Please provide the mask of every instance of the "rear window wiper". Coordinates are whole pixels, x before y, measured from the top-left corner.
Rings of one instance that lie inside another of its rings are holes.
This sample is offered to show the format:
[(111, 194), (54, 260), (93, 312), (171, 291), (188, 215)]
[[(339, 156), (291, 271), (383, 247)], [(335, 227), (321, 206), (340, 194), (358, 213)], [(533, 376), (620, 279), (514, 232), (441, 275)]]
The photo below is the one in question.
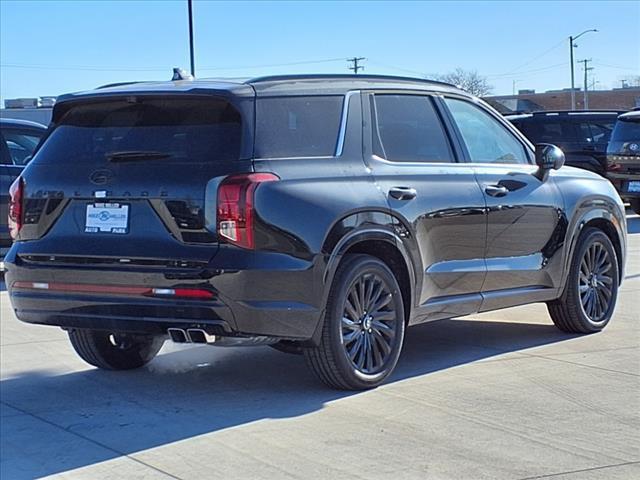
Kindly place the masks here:
[(157, 151), (117, 151), (106, 153), (105, 156), (109, 161), (114, 162), (138, 161), (162, 159), (171, 157), (172, 155), (168, 153)]

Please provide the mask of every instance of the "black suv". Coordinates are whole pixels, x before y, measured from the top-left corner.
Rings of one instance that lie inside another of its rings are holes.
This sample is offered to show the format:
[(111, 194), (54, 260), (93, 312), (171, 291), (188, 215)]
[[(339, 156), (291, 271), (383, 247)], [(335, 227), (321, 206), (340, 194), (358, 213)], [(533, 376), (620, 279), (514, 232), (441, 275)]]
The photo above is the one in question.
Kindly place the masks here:
[[(9, 194), (9, 187), (20, 174), (25, 166), (29, 161), (37, 145), (46, 132), (46, 127), (37, 123), (23, 120), (0, 118), (0, 249), (0, 262), (12, 244), (7, 225)], [(4, 267), (0, 263), (0, 272)]]
[(607, 176), (614, 185), (622, 197), (629, 202), (635, 213), (640, 214), (640, 111), (631, 111), (619, 116), (607, 149), (608, 166), (607, 171)]
[(532, 143), (551, 143), (561, 148), (566, 156), (566, 164), (572, 166), (589, 170), (604, 176), (606, 172), (607, 162), (606, 158), (607, 146), (617, 118), (621, 112), (609, 111), (542, 111), (533, 113), (510, 115), (506, 116)]
[(7, 285), (16, 316), (26, 322), (62, 326), (78, 354), (90, 364), (111, 370), (140, 367), (152, 359), (165, 340), (221, 345), (271, 345), (282, 350), (303, 353), (314, 373), (334, 388), (359, 389), (377, 386), (395, 369), (408, 325), (534, 302), (547, 302), (553, 322), (563, 331), (588, 333), (601, 330), (611, 320), (625, 263), (626, 223), (622, 201), (608, 180), (583, 170), (562, 167), (563, 153), (553, 145), (539, 145), (536, 150), (507, 120), (481, 101), (447, 84), (395, 77), (322, 75), (259, 78), (240, 83), (199, 80), (124, 85), (61, 97), (55, 106), (52, 126), (29, 167), (12, 188), (11, 222), (16, 241), (7, 258)]

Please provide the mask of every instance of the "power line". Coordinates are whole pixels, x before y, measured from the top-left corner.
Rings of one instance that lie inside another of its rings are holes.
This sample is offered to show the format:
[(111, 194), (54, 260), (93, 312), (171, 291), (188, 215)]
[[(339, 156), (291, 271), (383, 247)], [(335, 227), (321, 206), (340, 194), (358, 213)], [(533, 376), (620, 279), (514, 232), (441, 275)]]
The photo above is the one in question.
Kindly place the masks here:
[(610, 68), (626, 70), (635, 71), (639, 73), (640, 73), (640, 69), (636, 67), (622, 66), (609, 64), (595, 61), (594, 60), (593, 64), (596, 65)]
[(347, 61), (352, 63), (352, 66), (348, 67), (350, 71), (351, 69), (357, 75), (359, 70), (364, 70), (364, 66), (359, 65), (359, 62), (367, 59), (363, 57), (355, 57), (351, 58), (348, 58)]
[(493, 75), (496, 76), (509, 75), (517, 71), (523, 67), (528, 65), (541, 58), (552, 51), (561, 46), (567, 39), (563, 39), (551, 47), (540, 54), (536, 56), (532, 59), (505, 73), (501, 74)]
[[(167, 66), (147, 67), (109, 66), (85, 65), (50, 65), (40, 64), (2, 63), (0, 67), (7, 68), (41, 69), (44, 70), (71, 70), (92, 71), (115, 72), (125, 72), (129, 71), (144, 72), (165, 72), (171, 70)], [(344, 61), (344, 57), (338, 58), (302, 61), (272, 64), (266, 64), (222, 67), (218, 66), (211, 66), (199, 67), (199, 71), (212, 71), (237, 70), (263, 68), (300, 65), (309, 64), (315, 64), (333, 62)]]
[(516, 73), (506, 74), (495, 74), (485, 75), (486, 77), (491, 78), (495, 78), (516, 77), (524, 74), (528, 74), (545, 71), (568, 65), (569, 62), (560, 63), (526, 71), (521, 71)]
[(376, 65), (377, 65), (381, 67), (412, 74), (418, 75), (422, 77), (426, 77), (429, 75), (425, 72), (417, 71), (399, 67), (383, 63), (369, 59), (366, 60), (371, 64)]

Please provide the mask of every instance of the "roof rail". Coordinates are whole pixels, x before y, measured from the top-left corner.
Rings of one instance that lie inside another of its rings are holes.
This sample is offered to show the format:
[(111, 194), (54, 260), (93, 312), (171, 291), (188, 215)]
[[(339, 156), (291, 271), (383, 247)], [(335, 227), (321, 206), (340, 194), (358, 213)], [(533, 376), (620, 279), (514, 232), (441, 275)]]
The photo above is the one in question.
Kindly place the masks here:
[(621, 113), (627, 110), (612, 108), (614, 109), (600, 109), (578, 110), (536, 110), (527, 113), (530, 113), (538, 115), (547, 114), (594, 114), (617, 113)]
[(249, 84), (276, 81), (299, 80), (311, 80), (316, 79), (320, 80), (339, 79), (364, 80), (385, 80), (392, 81), (415, 82), (430, 84), (438, 84), (458, 88), (457, 86), (450, 83), (422, 78), (387, 75), (365, 74), (291, 74), (287, 75), (276, 75), (256, 77), (248, 80), (244, 82)]
[(121, 86), (130, 85), (141, 83), (146, 83), (143, 81), (131, 81), (127, 82), (119, 82), (107, 84), (96, 87), (96, 90), (100, 89), (104, 89), (113, 87), (117, 87)]

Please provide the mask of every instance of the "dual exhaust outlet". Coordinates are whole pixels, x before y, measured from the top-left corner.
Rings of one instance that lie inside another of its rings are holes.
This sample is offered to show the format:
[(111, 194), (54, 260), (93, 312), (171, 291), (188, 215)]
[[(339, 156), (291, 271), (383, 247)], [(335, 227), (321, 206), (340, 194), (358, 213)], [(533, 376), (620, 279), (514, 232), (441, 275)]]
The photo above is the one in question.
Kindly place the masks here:
[(216, 342), (216, 336), (208, 334), (207, 332), (202, 329), (196, 329), (194, 328), (185, 330), (178, 328), (169, 328), (167, 331), (172, 341), (176, 343), (192, 343), (207, 344)]
[(208, 334), (205, 330), (197, 328), (182, 329), (180, 328), (168, 328), (167, 332), (173, 342), (178, 343), (185, 343), (204, 344), (233, 347), (240, 346), (252, 346), (271, 345), (278, 342), (277, 338), (263, 336), (245, 337), (237, 337), (219, 336)]

